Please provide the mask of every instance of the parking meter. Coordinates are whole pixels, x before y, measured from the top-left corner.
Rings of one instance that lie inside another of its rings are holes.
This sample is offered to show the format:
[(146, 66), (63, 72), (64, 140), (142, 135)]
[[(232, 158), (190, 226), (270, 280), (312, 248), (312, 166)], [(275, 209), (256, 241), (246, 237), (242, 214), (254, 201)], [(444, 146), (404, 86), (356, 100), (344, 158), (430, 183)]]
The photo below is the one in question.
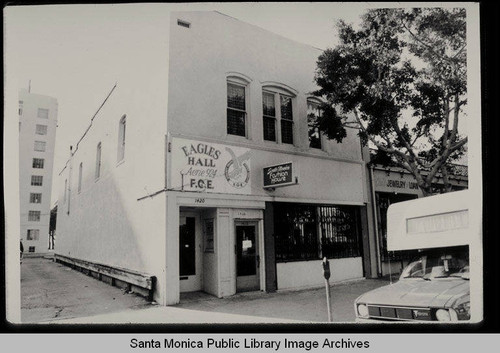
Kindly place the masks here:
[(327, 258), (325, 257), (324, 256), (322, 264), (323, 266), (323, 275), (326, 280), (328, 280), (329, 279), (331, 275), (329, 262)]

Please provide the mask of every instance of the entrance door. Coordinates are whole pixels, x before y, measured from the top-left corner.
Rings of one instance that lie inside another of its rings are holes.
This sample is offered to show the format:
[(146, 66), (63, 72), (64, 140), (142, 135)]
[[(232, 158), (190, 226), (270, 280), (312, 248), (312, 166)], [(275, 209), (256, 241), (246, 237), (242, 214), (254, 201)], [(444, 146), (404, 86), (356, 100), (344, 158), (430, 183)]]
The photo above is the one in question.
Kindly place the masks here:
[(179, 232), (179, 261), (180, 291), (183, 292), (201, 290), (202, 286), (201, 279), (201, 254), (200, 247), (201, 243), (199, 231), (199, 218), (196, 213), (185, 213), (180, 215)]
[(238, 292), (247, 291), (258, 290), (260, 289), (259, 268), (260, 263), (258, 241), (257, 223), (253, 222), (238, 222), (236, 225), (236, 268), (237, 272), (236, 285)]

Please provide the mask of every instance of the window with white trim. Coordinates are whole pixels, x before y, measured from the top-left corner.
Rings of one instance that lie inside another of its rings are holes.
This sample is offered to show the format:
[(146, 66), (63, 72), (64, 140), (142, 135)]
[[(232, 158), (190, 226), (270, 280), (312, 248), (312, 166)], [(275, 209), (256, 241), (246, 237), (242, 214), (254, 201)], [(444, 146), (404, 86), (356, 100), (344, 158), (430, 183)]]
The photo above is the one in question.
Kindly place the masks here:
[[(269, 141), (273, 141), (284, 144), (294, 144), (294, 130), (293, 107), (294, 95), (281, 89), (277, 89), (274, 87), (264, 87), (262, 92), (263, 108), (263, 139)], [(279, 106), (279, 110), (275, 108)]]
[(123, 160), (125, 155), (125, 143), (126, 123), (126, 115), (123, 115), (119, 122), (119, 129), (118, 146), (118, 150), (117, 161), (119, 162)]
[(319, 119), (322, 115), (322, 112), (320, 108), (320, 104), (317, 100), (307, 99), (307, 117), (308, 129), (309, 147), (312, 148), (321, 149), (322, 147), (321, 140), (321, 136), (319, 128)]
[(97, 179), (100, 177), (101, 173), (101, 158), (102, 148), (102, 144), (100, 141), (97, 146), (96, 153), (96, 164), (95, 175), (95, 179)]
[(34, 186), (42, 186), (43, 184), (43, 176), (36, 175), (32, 175), (31, 178), (31, 185)]
[(227, 134), (247, 137), (247, 118), (246, 95), (247, 86), (242, 83), (228, 80), (227, 85)]
[(35, 134), (40, 135), (46, 135), (47, 133), (47, 125), (36, 124), (36, 129)]
[(42, 108), (38, 108), (37, 115), (38, 118), (48, 119), (49, 110), (47, 109)]
[(34, 144), (34, 150), (37, 151), (41, 152), (45, 152), (46, 148), (46, 142), (42, 141), (35, 141)]
[(28, 229), (27, 232), (27, 240), (38, 240), (39, 238), (39, 229)]

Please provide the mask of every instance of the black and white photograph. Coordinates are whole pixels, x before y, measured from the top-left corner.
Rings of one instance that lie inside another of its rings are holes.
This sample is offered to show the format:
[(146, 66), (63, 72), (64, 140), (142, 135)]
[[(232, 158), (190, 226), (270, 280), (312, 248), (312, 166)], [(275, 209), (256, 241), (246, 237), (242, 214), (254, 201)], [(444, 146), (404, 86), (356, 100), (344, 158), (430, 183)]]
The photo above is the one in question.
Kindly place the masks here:
[[(480, 323), (484, 317), (483, 288), (483, 207), (479, 3), (433, 3), (260, 3), (140, 3), (14, 5), (4, 7), (4, 153), (6, 319), (12, 325), (74, 325), (202, 324), (291, 325), (344, 324), (349, 328), (381, 323), (388, 331), (402, 324), (430, 327)], [(248, 342), (248, 347), (281, 350), (306, 348), (290, 339)], [(162, 348), (183, 348), (181, 338)], [(138, 340), (135, 348), (153, 348)], [(318, 348), (335, 348), (321, 341)]]

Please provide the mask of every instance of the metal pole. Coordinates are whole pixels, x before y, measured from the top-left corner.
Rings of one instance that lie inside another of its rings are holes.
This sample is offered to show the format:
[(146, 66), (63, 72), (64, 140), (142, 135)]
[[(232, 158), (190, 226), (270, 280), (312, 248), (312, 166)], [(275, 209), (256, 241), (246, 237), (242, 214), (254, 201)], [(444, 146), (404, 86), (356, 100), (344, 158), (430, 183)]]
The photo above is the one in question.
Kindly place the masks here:
[(325, 279), (326, 293), (327, 302), (328, 318), (328, 322), (332, 322), (331, 304), (330, 297), (330, 289), (329, 280), (327, 279)]

